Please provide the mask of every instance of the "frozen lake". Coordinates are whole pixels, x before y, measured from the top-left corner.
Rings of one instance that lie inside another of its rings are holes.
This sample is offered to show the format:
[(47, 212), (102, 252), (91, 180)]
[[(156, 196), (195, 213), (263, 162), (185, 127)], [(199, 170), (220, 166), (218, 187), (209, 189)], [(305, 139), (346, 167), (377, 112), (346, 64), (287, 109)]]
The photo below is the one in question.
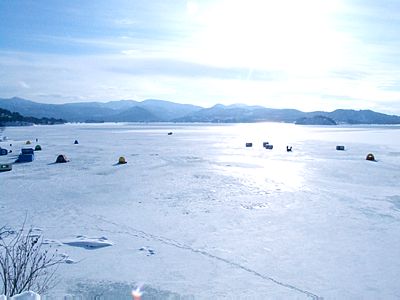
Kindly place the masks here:
[[(16, 127), (6, 129), (4, 133), (10, 139), (0, 145), (14, 151), (7, 156), (0, 156), (0, 162), (12, 162), (27, 140), (35, 141), (37, 137), (43, 150), (36, 153), (34, 163), (14, 164), (12, 172), (0, 173), (0, 225), (20, 226), (26, 216), (28, 224), (40, 229), (47, 240), (78, 264), (64, 264), (59, 270), (62, 281), (51, 293), (57, 296), (68, 293), (94, 296), (100, 291), (109, 299), (125, 298), (125, 293), (143, 283), (148, 297), (175, 299), (303, 299), (321, 297), (328, 299), (400, 299), (400, 126), (359, 126), (313, 127), (271, 123), (253, 124), (204, 125), (154, 124), (72, 124), (56, 126)], [(113, 245), (94, 249), (76, 248), (78, 235), (107, 242)], [(71, 161), (65, 164), (53, 164), (58, 154), (65, 154)], [(261, 144), (267, 141), (275, 146), (273, 150), (265, 150)], [(126, 165), (116, 165), (120, 155), (128, 161)], [(378, 161), (366, 161), (365, 156), (371, 152)], [(335, 145), (346, 145), (346, 151), (335, 151)], [(293, 153), (286, 152), (286, 145), (293, 145)], [(253, 142), (253, 148), (245, 148), (245, 142)], [(76, 138), (80, 145), (72, 144)]]

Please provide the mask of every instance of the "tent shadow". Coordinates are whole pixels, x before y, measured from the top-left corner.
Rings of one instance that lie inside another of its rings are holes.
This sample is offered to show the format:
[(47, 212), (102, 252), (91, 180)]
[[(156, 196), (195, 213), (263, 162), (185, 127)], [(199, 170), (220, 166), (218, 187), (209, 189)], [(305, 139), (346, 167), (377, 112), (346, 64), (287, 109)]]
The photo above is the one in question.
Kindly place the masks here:
[(10, 164), (26, 164), (31, 163), (33, 162), (23, 161), (19, 161), (17, 160), (12, 163)]

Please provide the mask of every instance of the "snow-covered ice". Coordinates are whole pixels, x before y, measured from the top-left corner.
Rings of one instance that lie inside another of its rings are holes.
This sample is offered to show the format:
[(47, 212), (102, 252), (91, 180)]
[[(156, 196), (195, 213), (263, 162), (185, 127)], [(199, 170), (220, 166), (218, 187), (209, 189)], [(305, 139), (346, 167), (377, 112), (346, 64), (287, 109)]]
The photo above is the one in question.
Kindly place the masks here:
[(1, 300), (3, 296), (4, 298), (2, 299), (7, 300), (7, 299), (14, 300), (39, 300), (41, 299), (40, 295), (34, 292), (30, 291), (26, 291), (16, 295), (12, 296), (14, 297), (10, 297), (6, 298), (4, 295), (0, 296), (0, 298)]
[(39, 300), (41, 299), (40, 295), (34, 292), (31, 291), (27, 291), (20, 294), (16, 295), (10, 298), (13, 300)]
[[(197, 299), (226, 298), (298, 299), (322, 297), (329, 299), (400, 299), (400, 126), (297, 126), (290, 124), (261, 123), (212, 125), (188, 124), (75, 124), (6, 128), (7, 142), (0, 142), (0, 146), (14, 150), (10, 155), (0, 157), (0, 162), (13, 162), (26, 141), (38, 138), (43, 150), (36, 153), (32, 163), (14, 165), (11, 172), (0, 173), (0, 222), (17, 228), (27, 219), (26, 224), (40, 228), (48, 244), (68, 254), (75, 263), (60, 266), (61, 284), (52, 292), (54, 296), (83, 291), (80, 281), (105, 282), (122, 289), (125, 283), (131, 284), (130, 291), (140, 282), (157, 290)], [(107, 241), (113, 246), (88, 251), (80, 247), (72, 247), (64, 242), (83, 245), (89, 241), (97, 245)], [(59, 154), (65, 154), (71, 161), (67, 164), (51, 164)], [(274, 145), (273, 150), (265, 150), (261, 145), (265, 140)], [(374, 153), (377, 162), (365, 161), (367, 153)], [(129, 164), (115, 165), (120, 156), (124, 156)], [(99, 285), (95, 287), (90, 283), (85, 286), (91, 291), (106, 288)], [(345, 145), (345, 151), (336, 151), (336, 145)], [(286, 145), (293, 146), (293, 152), (286, 152)], [(246, 148), (245, 142), (252, 142), (254, 147)], [(74, 145), (75, 138), (79, 140), (79, 145)]]

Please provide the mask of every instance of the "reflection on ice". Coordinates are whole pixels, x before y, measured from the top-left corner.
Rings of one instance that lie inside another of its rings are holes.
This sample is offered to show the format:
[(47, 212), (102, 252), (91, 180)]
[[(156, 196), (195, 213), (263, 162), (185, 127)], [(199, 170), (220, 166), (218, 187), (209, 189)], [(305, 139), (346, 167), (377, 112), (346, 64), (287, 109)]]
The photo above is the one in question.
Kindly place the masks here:
[(267, 158), (248, 158), (244, 157), (235, 162), (230, 161), (222, 162), (226, 165), (219, 167), (224, 174), (228, 174), (235, 177), (243, 184), (254, 190), (265, 193), (269, 193), (277, 191), (294, 191), (302, 188), (304, 179), (304, 171), (303, 164), (279, 160), (275, 160)]

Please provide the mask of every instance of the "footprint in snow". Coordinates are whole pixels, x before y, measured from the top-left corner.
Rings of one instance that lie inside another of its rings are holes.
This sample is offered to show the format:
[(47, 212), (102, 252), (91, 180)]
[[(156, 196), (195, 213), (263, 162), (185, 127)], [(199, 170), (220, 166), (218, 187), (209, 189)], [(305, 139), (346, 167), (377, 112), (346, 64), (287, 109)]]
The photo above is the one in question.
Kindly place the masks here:
[(145, 255), (150, 256), (155, 254), (155, 251), (149, 247), (143, 247), (139, 248), (139, 251), (142, 251), (146, 253), (148, 253)]

